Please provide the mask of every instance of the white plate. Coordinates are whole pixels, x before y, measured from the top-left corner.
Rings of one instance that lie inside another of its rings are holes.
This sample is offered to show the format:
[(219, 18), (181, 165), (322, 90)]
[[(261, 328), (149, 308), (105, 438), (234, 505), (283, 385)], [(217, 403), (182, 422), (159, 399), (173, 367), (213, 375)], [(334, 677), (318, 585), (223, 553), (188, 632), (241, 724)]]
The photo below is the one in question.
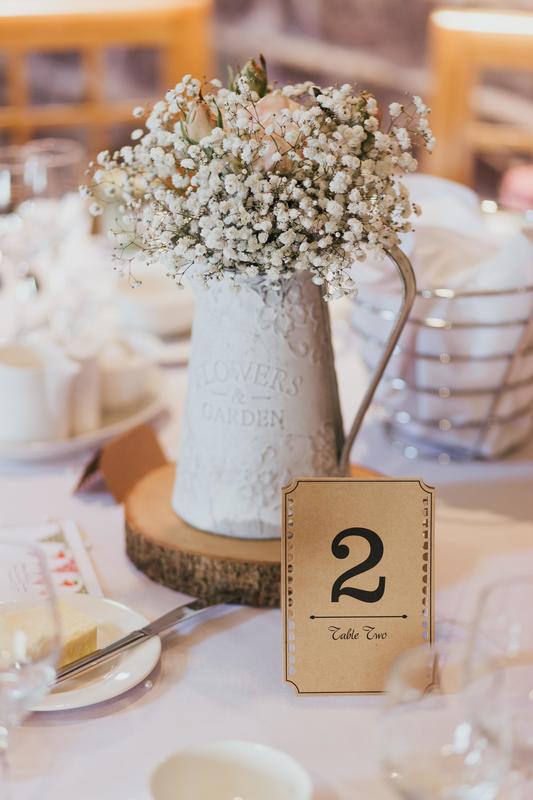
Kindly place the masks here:
[(161, 764), (152, 775), (150, 786), (152, 799), (158, 800), (211, 800), (215, 798), (234, 798), (238, 800), (310, 800), (312, 792), (312, 782), (306, 770), (288, 754), (267, 746), (250, 742), (229, 740), (186, 748), (176, 753)]
[(162, 386), (157, 386), (153, 394), (146, 399), (143, 403), (123, 412), (105, 415), (102, 426), (97, 429), (65, 439), (45, 441), (13, 442), (0, 441), (0, 462), (6, 462), (29, 463), (57, 459), (70, 456), (87, 449), (96, 448), (106, 441), (154, 418), (163, 410), (164, 406)]
[[(60, 711), (85, 707), (111, 699), (134, 687), (149, 675), (159, 661), (161, 650), (161, 643), (159, 637), (154, 637), (148, 641), (117, 656), (113, 659), (90, 671), (62, 683), (36, 705), (32, 710), (41, 712), (48, 711)], [(149, 622), (144, 616), (115, 601), (88, 595), (78, 595), (68, 599), (68, 603), (75, 606), (95, 620), (98, 626), (98, 647), (106, 646), (134, 630), (142, 627)]]
[(126, 329), (121, 333), (125, 340), (139, 353), (145, 356), (161, 367), (167, 367), (186, 366), (189, 360), (191, 344), (190, 338), (184, 337), (172, 340), (159, 337), (152, 333), (146, 331)]
[(114, 301), (120, 315), (122, 323), (161, 337), (183, 335), (190, 332), (194, 313), (194, 295), (190, 286), (184, 286), (182, 290), (178, 290), (163, 273), (151, 274), (151, 267), (144, 270), (135, 269), (136, 277), (140, 278), (140, 285), (133, 289), (123, 280), (119, 281)]

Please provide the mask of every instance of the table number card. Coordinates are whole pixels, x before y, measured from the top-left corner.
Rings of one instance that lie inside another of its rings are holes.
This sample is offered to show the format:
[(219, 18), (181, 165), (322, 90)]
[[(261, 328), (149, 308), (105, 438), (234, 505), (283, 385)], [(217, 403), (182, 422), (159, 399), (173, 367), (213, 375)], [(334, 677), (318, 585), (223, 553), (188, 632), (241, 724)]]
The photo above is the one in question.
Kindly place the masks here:
[(404, 650), (433, 639), (433, 528), (434, 490), (417, 479), (403, 479), (299, 478), (283, 489), (283, 534), (282, 593), (285, 627), (285, 677), (300, 694), (343, 694), (376, 693), (383, 691), (391, 663)]

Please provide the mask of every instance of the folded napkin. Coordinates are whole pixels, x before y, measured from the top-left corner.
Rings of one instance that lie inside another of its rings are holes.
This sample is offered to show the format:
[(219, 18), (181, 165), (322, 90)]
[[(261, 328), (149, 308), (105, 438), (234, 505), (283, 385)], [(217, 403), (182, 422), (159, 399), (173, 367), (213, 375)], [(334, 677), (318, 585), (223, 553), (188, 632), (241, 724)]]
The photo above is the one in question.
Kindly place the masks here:
[(49, 329), (41, 329), (19, 337), (18, 341), (6, 344), (0, 350), (0, 439), (7, 441), (51, 440), (75, 436), (99, 429), (110, 414), (114, 419), (142, 406), (152, 393), (155, 374), (153, 360), (139, 353), (126, 342), (116, 338), (104, 338), (100, 336), (68, 336)]
[[(494, 234), (468, 189), (424, 176), (418, 193), (416, 182), (410, 187), (414, 200), (425, 208), (415, 231), (403, 244), (416, 272), (419, 295), (399, 345), (399, 351), (392, 359), (377, 396), (392, 415), (393, 422), (408, 437), (441, 450), (465, 450), (482, 457), (499, 456), (521, 442), (530, 430), (533, 399), (533, 292), (513, 291), (533, 284), (533, 242), (526, 233)], [(369, 366), (375, 367), (401, 299), (398, 275), (388, 261), (369, 261), (356, 269), (360, 291), (352, 317), (353, 325), (365, 338), (364, 355)], [(428, 184), (437, 190), (434, 197), (428, 189)]]

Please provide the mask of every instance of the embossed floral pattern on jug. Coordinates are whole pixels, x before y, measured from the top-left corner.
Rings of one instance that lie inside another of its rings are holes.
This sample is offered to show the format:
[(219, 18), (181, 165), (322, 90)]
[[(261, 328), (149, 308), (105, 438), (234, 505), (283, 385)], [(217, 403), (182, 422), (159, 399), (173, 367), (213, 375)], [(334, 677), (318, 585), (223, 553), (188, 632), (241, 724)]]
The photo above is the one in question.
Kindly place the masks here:
[(403, 286), (403, 301), (381, 359), (361, 401), (348, 434), (344, 436), (332, 347), (328, 305), (308, 272), (297, 272), (276, 292), (259, 279), (249, 280), (237, 292), (229, 280), (221, 280), (207, 289), (199, 288), (193, 330), (188, 392), (180, 454), (172, 502), (174, 510), (188, 523), (204, 531), (243, 538), (271, 538), (280, 536), (281, 487), (297, 476), (326, 476), (347, 475), (351, 448), (385, 369), (409, 315), (415, 297), (416, 285), (411, 263), (397, 246), (386, 253), (398, 272)]
[(217, 533), (248, 538), (272, 538), (280, 535), (280, 488), (295, 475), (338, 475), (343, 436), (327, 306), (308, 272), (294, 275), (279, 292), (271, 290), (259, 281), (247, 283), (238, 293), (226, 282), (198, 291), (190, 367), (190, 381), (173, 505), (178, 514), (193, 526)]

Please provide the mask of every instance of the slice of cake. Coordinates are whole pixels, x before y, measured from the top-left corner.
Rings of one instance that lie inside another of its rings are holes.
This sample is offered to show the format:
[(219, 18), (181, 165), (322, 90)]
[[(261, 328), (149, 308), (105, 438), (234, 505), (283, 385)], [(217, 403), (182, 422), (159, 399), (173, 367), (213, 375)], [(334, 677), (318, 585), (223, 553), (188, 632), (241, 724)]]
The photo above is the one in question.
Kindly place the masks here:
[(61, 625), (61, 641), (62, 649), (59, 666), (62, 667), (91, 653), (97, 649), (97, 625), (90, 617), (64, 601), (60, 601), (59, 606)]
[[(54, 633), (49, 612), (43, 607), (16, 608), (11, 604), (0, 605), (0, 659), (11, 661), (15, 660), (22, 662), (46, 657), (53, 645)], [(61, 626), (61, 650), (59, 665), (61, 667), (89, 654), (97, 648), (97, 625), (90, 617), (62, 599), (58, 604), (58, 608)]]

